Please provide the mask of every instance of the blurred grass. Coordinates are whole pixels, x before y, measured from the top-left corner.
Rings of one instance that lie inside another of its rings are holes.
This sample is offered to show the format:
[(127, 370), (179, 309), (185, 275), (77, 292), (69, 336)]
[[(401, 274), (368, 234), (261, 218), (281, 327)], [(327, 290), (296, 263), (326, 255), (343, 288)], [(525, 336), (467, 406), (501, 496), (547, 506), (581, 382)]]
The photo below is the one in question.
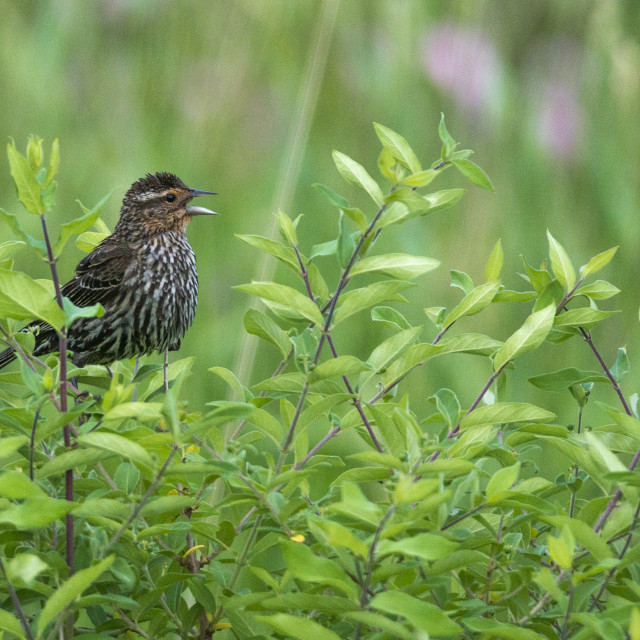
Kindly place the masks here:
[[(405, 225), (380, 239), (380, 248), (437, 257), (443, 264), (409, 294), (415, 307), (407, 312), (413, 323), (425, 323), (422, 307), (453, 305), (458, 296), (448, 285), (448, 268), (464, 269), (479, 283), (493, 243), (501, 236), (505, 251), (504, 281), (507, 287), (525, 289), (519, 253), (535, 265), (545, 258), (547, 226), (579, 265), (601, 250), (620, 244), (618, 255), (602, 276), (623, 289), (623, 295), (602, 307), (620, 306), (624, 311), (595, 330), (594, 337), (608, 363), (615, 360), (617, 346), (629, 345), (632, 368), (638, 351), (638, 297), (640, 130), (637, 123), (640, 98), (640, 15), (634, 0), (573, 3), (535, 0), (526, 3), (351, 0), (340, 5), (289, 215), (305, 214), (299, 229), (304, 249), (331, 238), (338, 217), (310, 184), (325, 182), (358, 204), (367, 200), (340, 180), (329, 155), (334, 147), (361, 161), (375, 175), (378, 144), (370, 122), (378, 121), (404, 134), (426, 165), (438, 156), (437, 122), (443, 111), (450, 130), (494, 180), (496, 195), (472, 187), (457, 208)], [(205, 370), (214, 365), (233, 368), (241, 339), (243, 315), (251, 300), (231, 288), (254, 277), (261, 257), (234, 237), (235, 233), (270, 233), (272, 212), (301, 88), (307, 80), (308, 59), (322, 5), (321, 1), (227, 0), (150, 1), (0, 0), (1, 136), (23, 146), (30, 133), (61, 140), (62, 158), (55, 223), (67, 221), (78, 212), (75, 198), (91, 206), (112, 188), (115, 192), (103, 215), (111, 227), (117, 219), (120, 198), (132, 181), (152, 170), (174, 171), (190, 185), (221, 192), (217, 199), (206, 203), (224, 215), (214, 220), (196, 220), (188, 232), (198, 258), (202, 294), (195, 322), (183, 343), (181, 355), (199, 355), (189, 393), (197, 406), (226, 390)], [(427, 397), (444, 385), (457, 390), (463, 403), (470, 403), (489, 373), (482, 362), (460, 356), (460, 360), (437, 361), (415, 374), (407, 386), (414, 398)], [(525, 307), (499, 306), (460, 327), (504, 338), (524, 320)], [(546, 351), (546, 370), (570, 366), (596, 370), (596, 360), (577, 339)], [(357, 316), (351, 332), (335, 335), (338, 348), (366, 356), (383, 329), (366, 330), (366, 318)], [(261, 345), (250, 381), (269, 376), (277, 362), (277, 355)], [(0, 206), (18, 213), (6, 163), (0, 174)], [(44, 278), (47, 268), (24, 253), (16, 266)], [(529, 372), (524, 358), (510, 394), (523, 388), (525, 376), (540, 373), (541, 358)], [(61, 273), (69, 277), (81, 254), (72, 248), (62, 260)], [(628, 394), (638, 387), (636, 366), (623, 385)], [(447, 175), (436, 187), (459, 186), (463, 180)], [(37, 234), (37, 219), (24, 221)]]

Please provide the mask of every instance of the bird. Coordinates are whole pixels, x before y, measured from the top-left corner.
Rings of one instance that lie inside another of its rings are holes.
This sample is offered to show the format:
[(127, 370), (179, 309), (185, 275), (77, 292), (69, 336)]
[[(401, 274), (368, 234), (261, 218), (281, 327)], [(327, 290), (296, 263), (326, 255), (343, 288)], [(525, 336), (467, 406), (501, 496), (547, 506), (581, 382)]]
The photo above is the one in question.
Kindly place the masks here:
[[(72, 362), (79, 367), (91, 364), (109, 365), (117, 360), (179, 348), (180, 342), (193, 321), (197, 305), (198, 283), (195, 255), (184, 232), (193, 217), (218, 214), (206, 208), (189, 204), (192, 198), (218, 194), (188, 187), (176, 175), (167, 172), (150, 173), (133, 183), (124, 196), (119, 219), (112, 234), (100, 242), (76, 267), (74, 277), (60, 289), (63, 295), (80, 308), (100, 303), (104, 309), (102, 317), (77, 318), (67, 330), (67, 347), (72, 353)], [(41, 321), (35, 321), (24, 327), (35, 334), (34, 356), (59, 351), (59, 336), (51, 326)], [(15, 350), (8, 348), (0, 353), (0, 369), (16, 358)]]

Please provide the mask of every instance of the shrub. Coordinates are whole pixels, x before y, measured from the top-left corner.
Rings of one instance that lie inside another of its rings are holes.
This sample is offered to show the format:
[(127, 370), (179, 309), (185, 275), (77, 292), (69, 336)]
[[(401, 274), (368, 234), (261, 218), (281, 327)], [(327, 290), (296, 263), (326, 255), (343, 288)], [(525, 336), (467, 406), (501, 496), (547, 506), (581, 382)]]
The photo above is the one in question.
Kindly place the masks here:
[[(615, 247), (595, 256), (577, 272), (562, 245), (548, 232), (549, 256), (538, 269), (525, 262), (526, 291), (506, 290), (501, 281), (503, 251), (499, 240), (489, 256), (481, 285), (462, 272), (452, 271), (450, 284), (460, 290), (460, 300), (451, 310), (431, 305), (424, 311), (433, 328), (413, 327), (396, 307), (415, 278), (439, 266), (433, 258), (375, 251), (377, 238), (400, 224), (454, 205), (464, 193), (458, 188), (423, 194), (424, 188), (452, 166), (478, 187), (493, 189), (487, 176), (454, 141), (441, 120), (442, 156), (425, 170), (404, 138), (384, 126), (374, 125), (383, 148), (377, 164), (388, 185), (386, 193), (360, 164), (336, 150), (334, 161), (344, 180), (365, 190), (375, 204), (367, 215), (328, 186), (316, 186), (339, 211), (337, 238), (302, 253), (304, 223), (277, 212), (281, 242), (251, 234), (239, 239), (277, 258), (297, 280), (248, 283), (237, 288), (261, 299), (268, 310), (251, 309), (245, 316), (246, 329), (279, 352), (282, 360), (272, 377), (247, 387), (230, 370), (212, 367), (239, 399), (215, 399), (197, 411), (179, 400), (193, 360), (187, 357), (169, 365), (129, 362), (75, 369), (65, 355), (65, 330), (79, 314), (101, 314), (100, 306), (79, 310), (60, 296), (55, 263), (69, 237), (79, 234), (78, 245), (88, 250), (108, 231), (99, 218), (102, 203), (62, 227), (58, 241), (50, 242), (47, 221), (55, 190), (59, 147), (54, 143), (49, 164), (43, 167), (42, 140), (31, 138), (25, 157), (9, 144), (9, 160), (18, 195), (28, 212), (42, 217), (43, 241), (27, 235), (16, 216), (1, 210), (0, 217), (19, 239), (0, 244), (0, 334), (21, 355), (18, 369), (0, 372), (0, 570), (2, 574), (0, 624), (6, 638), (195, 638), (400, 639), (453, 638), (640, 638), (635, 531), (640, 510), (637, 492), (640, 433), (635, 397), (628, 400), (618, 385), (629, 366), (624, 348), (610, 367), (597, 349), (590, 330), (613, 314), (597, 306), (619, 292), (613, 284), (592, 277), (614, 257)], [(563, 425), (549, 409), (508, 394), (505, 383), (522, 356), (579, 337), (594, 356), (593, 372), (570, 367), (532, 377), (529, 386), (555, 393), (574, 422)], [(419, 412), (402, 387), (406, 376), (420, 376), (433, 358), (446, 358), (459, 367), (458, 353), (486, 361), (489, 374), (470, 406), (464, 406), (453, 389), (424, 387), (433, 412)], [(387, 332), (365, 359), (348, 352), (349, 340), (333, 338), (338, 324), (348, 337), (349, 317), (364, 311)], [(524, 308), (520, 329), (499, 339), (475, 332), (473, 316), (500, 302)], [(61, 353), (42, 362), (32, 356), (33, 336), (18, 329), (34, 317), (49, 323), (60, 333)], [(50, 263), (52, 282), (44, 283), (12, 269), (12, 252), (30, 249)], [(601, 403), (583, 427), (594, 384), (609, 390), (613, 405)], [(337, 283), (328, 284), (326, 264), (337, 259), (341, 271)], [(344, 456), (326, 453), (345, 437), (352, 453)]]

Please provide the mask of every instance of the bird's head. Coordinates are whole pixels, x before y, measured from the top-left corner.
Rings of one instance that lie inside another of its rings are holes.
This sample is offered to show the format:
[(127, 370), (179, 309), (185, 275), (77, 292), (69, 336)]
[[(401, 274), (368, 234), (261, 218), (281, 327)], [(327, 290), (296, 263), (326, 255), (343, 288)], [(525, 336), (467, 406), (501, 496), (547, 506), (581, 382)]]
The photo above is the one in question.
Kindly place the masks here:
[(188, 187), (176, 176), (170, 173), (161, 172), (153, 174), (148, 174), (134, 183), (126, 193), (123, 202), (120, 219), (116, 228), (133, 236), (139, 233), (146, 235), (155, 235), (173, 231), (183, 232), (191, 219), (199, 215), (217, 215), (214, 211), (201, 207), (188, 204), (194, 197), (217, 194)]

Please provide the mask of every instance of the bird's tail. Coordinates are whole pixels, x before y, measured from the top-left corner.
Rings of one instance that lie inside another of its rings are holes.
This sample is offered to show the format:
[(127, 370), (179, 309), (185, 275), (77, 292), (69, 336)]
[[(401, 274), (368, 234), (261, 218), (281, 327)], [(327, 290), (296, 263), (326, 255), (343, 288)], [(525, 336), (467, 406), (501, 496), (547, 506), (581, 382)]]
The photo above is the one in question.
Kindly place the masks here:
[(13, 361), (16, 357), (15, 351), (11, 348), (8, 348), (0, 353), (0, 368), (2, 368), (6, 365)]

